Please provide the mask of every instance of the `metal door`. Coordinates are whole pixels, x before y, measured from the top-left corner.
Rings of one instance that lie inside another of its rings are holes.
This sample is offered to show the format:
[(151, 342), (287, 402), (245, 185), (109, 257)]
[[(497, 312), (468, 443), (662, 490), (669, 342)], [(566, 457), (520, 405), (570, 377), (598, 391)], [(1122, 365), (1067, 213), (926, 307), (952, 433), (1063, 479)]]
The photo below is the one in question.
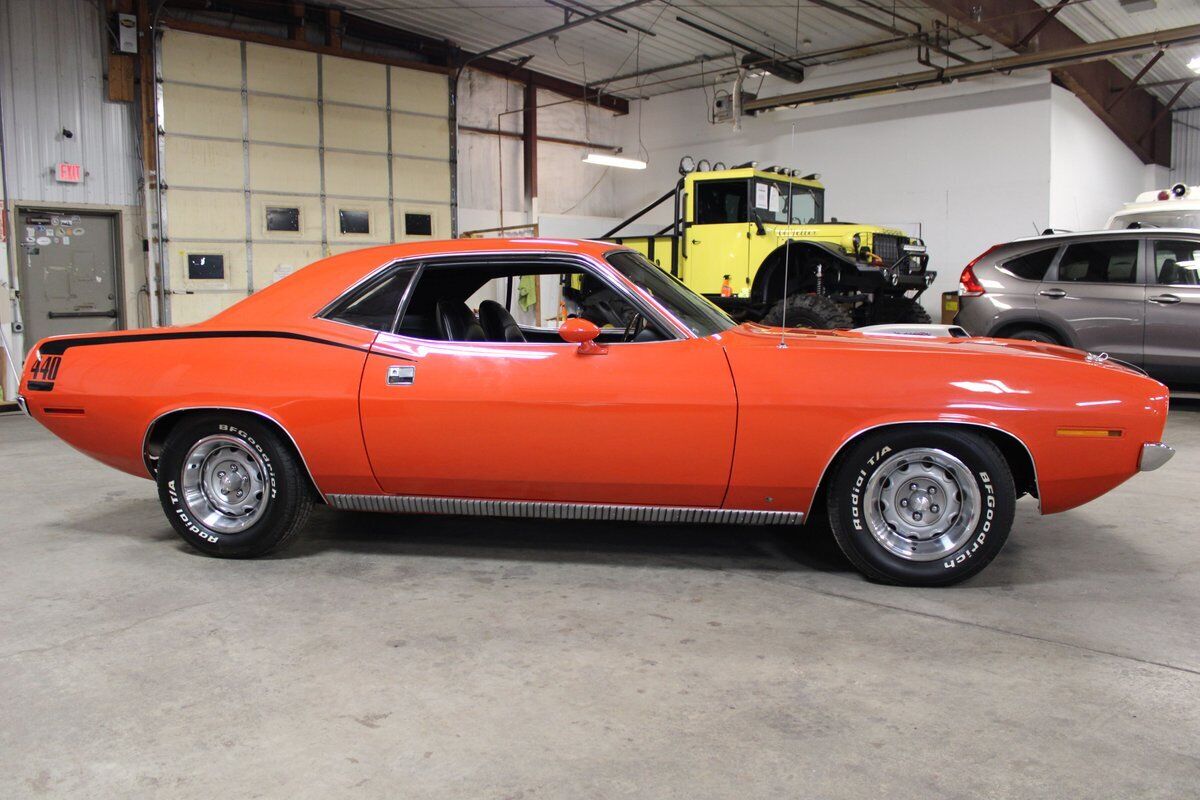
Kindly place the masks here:
[(18, 253), (22, 312), (27, 350), (44, 336), (113, 330), (120, 328), (120, 292), (117, 280), (116, 219), (114, 215), (65, 211), (19, 210), (17, 232), (21, 248)]

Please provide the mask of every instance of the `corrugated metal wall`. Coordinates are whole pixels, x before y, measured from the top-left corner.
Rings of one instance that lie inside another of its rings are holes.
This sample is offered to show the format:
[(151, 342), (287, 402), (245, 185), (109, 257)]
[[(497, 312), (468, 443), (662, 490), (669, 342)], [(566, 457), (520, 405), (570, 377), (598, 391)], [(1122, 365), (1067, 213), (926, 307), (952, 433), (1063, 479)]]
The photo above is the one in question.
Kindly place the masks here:
[[(138, 205), (138, 161), (132, 105), (105, 101), (103, 30), (97, 5), (77, 0), (1, 0), (0, 5), (0, 102), (4, 103), (3, 113), (10, 198), (15, 202), (39, 202), (69, 205), (83, 203), (116, 206)], [(59, 184), (54, 179), (53, 166), (63, 161), (81, 164), (86, 175), (80, 184)], [(63, 128), (72, 131), (72, 137), (63, 136)]]
[(1171, 173), (1171, 183), (1182, 182), (1189, 186), (1200, 185), (1200, 108), (1173, 113)]

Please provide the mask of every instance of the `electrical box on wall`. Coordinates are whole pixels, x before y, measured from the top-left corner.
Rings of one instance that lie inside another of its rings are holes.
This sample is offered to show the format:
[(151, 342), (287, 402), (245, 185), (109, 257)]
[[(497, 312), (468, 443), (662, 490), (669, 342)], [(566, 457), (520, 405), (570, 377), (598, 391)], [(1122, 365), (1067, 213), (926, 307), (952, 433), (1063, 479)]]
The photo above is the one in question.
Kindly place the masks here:
[(127, 54), (136, 54), (138, 50), (136, 16), (131, 14), (117, 14), (117, 52)]

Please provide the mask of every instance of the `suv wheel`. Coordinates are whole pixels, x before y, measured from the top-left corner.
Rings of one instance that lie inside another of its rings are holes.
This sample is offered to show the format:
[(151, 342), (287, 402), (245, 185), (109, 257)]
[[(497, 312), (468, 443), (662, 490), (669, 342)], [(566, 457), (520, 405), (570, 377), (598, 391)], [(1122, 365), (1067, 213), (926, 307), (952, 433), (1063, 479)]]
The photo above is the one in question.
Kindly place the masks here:
[(973, 432), (932, 429), (895, 428), (866, 435), (841, 456), (830, 481), (827, 500), (829, 518), (834, 537), (849, 560), (870, 580), (917, 587), (951, 585), (978, 573), (999, 553), (1007, 538), (1014, 516), (1016, 497), (1012, 475), (1003, 456), (991, 441)]
[(818, 294), (795, 294), (775, 304), (761, 320), (762, 324), (770, 326), (781, 326), (785, 321), (788, 327), (798, 327), (820, 329), (848, 329), (854, 326), (848, 313), (840, 306), (828, 298)]

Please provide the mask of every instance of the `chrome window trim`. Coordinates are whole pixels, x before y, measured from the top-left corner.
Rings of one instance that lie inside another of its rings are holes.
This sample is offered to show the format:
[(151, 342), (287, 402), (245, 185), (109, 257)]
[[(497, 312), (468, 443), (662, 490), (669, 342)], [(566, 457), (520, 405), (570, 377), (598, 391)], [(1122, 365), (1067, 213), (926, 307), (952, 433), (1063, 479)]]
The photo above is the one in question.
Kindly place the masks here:
[(817, 500), (817, 491), (822, 485), (830, 467), (840, 454), (854, 441), (864, 434), (882, 428), (909, 425), (957, 425), (998, 432), (1007, 436), (1021, 445), (1029, 457), (1033, 472), (1033, 481), (1040, 514), (1042, 501), (1036, 461), (1029, 447), (1020, 437), (1001, 427), (984, 423), (956, 420), (908, 420), (880, 423), (859, 429), (844, 439), (827, 461), (814, 488), (814, 494), (805, 515), (811, 514), (812, 506)]
[(532, 518), (566, 520), (591, 520), (694, 524), (787, 525), (802, 523), (805, 515), (798, 511), (781, 511), (672, 506), (640, 505), (445, 497), (412, 495), (387, 495), (332, 494), (327, 497), (331, 507), (344, 510), (396, 513)]
[(292, 433), (275, 417), (263, 411), (243, 407), (220, 405), (221, 406), (202, 405), (174, 408), (159, 414), (148, 425), (143, 436), (142, 455), (144, 465), (151, 480), (157, 480), (156, 470), (151, 465), (151, 459), (147, 450), (150, 433), (162, 419), (173, 414), (194, 411), (231, 411), (252, 414), (274, 423), (288, 438), (300, 458), (302, 466), (309, 478), (316, 492), (323, 502), (328, 502), (306, 460), (303, 452)]

